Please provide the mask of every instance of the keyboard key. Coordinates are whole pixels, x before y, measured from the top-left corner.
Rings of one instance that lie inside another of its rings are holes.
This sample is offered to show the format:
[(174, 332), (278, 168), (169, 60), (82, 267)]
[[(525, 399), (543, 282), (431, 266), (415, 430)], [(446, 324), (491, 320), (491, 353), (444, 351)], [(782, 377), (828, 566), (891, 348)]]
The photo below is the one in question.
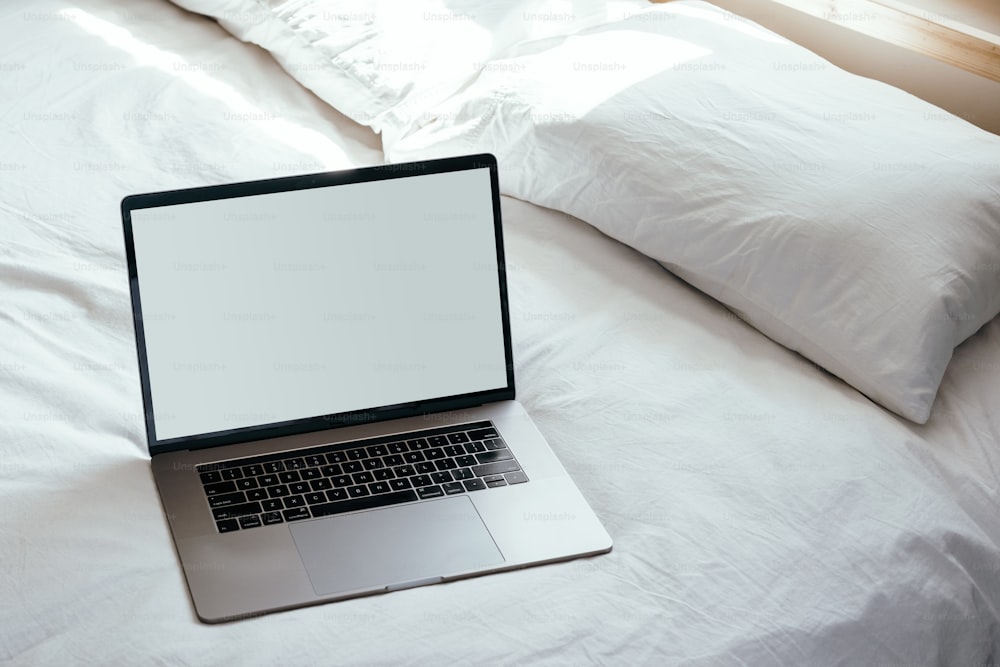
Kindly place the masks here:
[(487, 450), (493, 450), (504, 449), (507, 447), (503, 441), (496, 439), (492, 439), (490, 440), (485, 440), (484, 443)]
[(435, 461), (435, 467), (439, 470), (449, 470), (454, 469), (458, 467), (458, 465), (454, 459), (449, 458), (445, 458), (437, 461)]
[(358, 498), (364, 496), (370, 495), (369, 489), (365, 486), (357, 485), (359, 486), (352, 486), (347, 488), (348, 495), (352, 498)]
[(391, 470), (387, 468), (381, 468), (373, 471), (374, 479), (381, 481), (388, 480), (394, 478), (395, 476)]
[(210, 484), (203, 487), (206, 494), (209, 496), (226, 494), (238, 491), (235, 482), (231, 481), (224, 481), (216, 483)]
[(300, 495), (293, 495), (284, 498), (284, 504), (285, 508), (292, 508), (301, 507), (305, 505), (305, 499)]
[(265, 471), (261, 465), (257, 464), (253, 464), (251, 465), (242, 467), (241, 470), (244, 476), (249, 476), (254, 477), (258, 476), (263, 475)]
[(284, 471), (285, 467), (281, 461), (271, 461), (273, 462), (268, 462), (263, 465), (265, 472), (270, 473), (278, 473)]
[(509, 473), (520, 469), (516, 461), (510, 460), (482, 465), (472, 467), (473, 474), (479, 477)]
[(279, 511), (285, 508), (281, 500), (276, 498), (274, 499), (268, 499), (261, 502), (262, 509), (266, 512), (272, 512)]
[(354, 484), (367, 484), (374, 481), (374, 475), (370, 472), (360, 472), (354, 474), (351, 476)]
[(528, 479), (524, 472), (519, 470), (515, 472), (505, 474), (504, 477), (506, 479), (507, 483), (512, 485), (515, 484), (524, 483), (528, 481)]
[(326, 454), (326, 458), (328, 463), (333, 464), (342, 464), (348, 460), (346, 453), (343, 451), (337, 451)]
[(388, 482), (375, 482), (368, 485), (372, 494), (377, 494), (386, 493), (391, 490)]
[(429, 475), (419, 475), (412, 477), (410, 481), (412, 482), (413, 486), (418, 487), (428, 486), (432, 483)]
[(235, 467), (233, 468), (228, 468), (221, 471), (221, 475), (223, 480), (235, 480), (243, 477), (243, 475), (240, 468)]
[(316, 467), (320, 467), (324, 465), (325, 461), (324, 457), (320, 455), (311, 455), (305, 457), (305, 461), (307, 465), (312, 468)]
[(368, 457), (367, 452), (362, 448), (355, 448), (347, 451), (348, 460), (353, 461), (359, 461), (364, 459)]
[(462, 483), (458, 482), (450, 482), (442, 485), (442, 488), (447, 495), (453, 495), (465, 492), (465, 488)]
[(410, 465), (397, 466), (399, 467), (394, 468), (394, 472), (397, 477), (409, 477), (416, 474), (416, 471), (414, 467)]
[(482, 442), (471, 442), (464, 445), (465, 450), (470, 454), (473, 454), (486, 451), (486, 445)]
[(342, 466), (344, 473), (347, 474), (359, 472), (363, 470), (363, 465), (361, 461), (348, 461), (350, 462), (345, 462)]
[(494, 428), (488, 428), (482, 429), (468, 431), (468, 435), (471, 440), (482, 440), (495, 438), (499, 438), (499, 435)]
[(400, 491), (408, 489), (412, 487), (410, 480), (405, 478), (392, 479), (389, 483), (390, 487), (393, 491)]
[(434, 447), (440, 447), (444, 446), (448, 444), (448, 440), (443, 434), (438, 436), (432, 436), (427, 439), (430, 445)]
[(239, 522), (241, 529), (247, 529), (251, 528), (260, 527), (262, 524), (260, 517), (256, 515), (250, 515), (239, 518)]
[(296, 508), (283, 510), (282, 515), (286, 521), (293, 521), (310, 518), (310, 511), (305, 506)]
[(408, 447), (405, 442), (396, 442), (388, 444), (388, 449), (391, 453), (396, 454), (401, 454), (409, 451)]
[(199, 474), (202, 484), (212, 484), (217, 483), (223, 481), (222, 475), (219, 471), (211, 470), (212, 471), (202, 472)]
[(323, 475), (327, 477), (339, 476), (343, 474), (342, 466), (338, 464), (331, 464), (321, 468), (320, 470)]
[(310, 505), (322, 503), (326, 502), (326, 495), (321, 492), (313, 492), (304, 495), (305, 501)]
[(267, 493), (265, 489), (256, 488), (258, 489), (251, 489), (246, 492), (247, 500), (251, 501), (255, 501), (264, 500), (268, 498)]
[(476, 478), (472, 478), (464, 481), (462, 483), (465, 487), (467, 491), (471, 491), (482, 490), (487, 488), (484, 482), (480, 479)]
[(463, 467), (469, 467), (478, 463), (474, 455), (463, 455), (455, 458), (457, 465)]
[(301, 458), (292, 458), (285, 461), (285, 465), (286, 469), (291, 470), (299, 470), (306, 467), (305, 459)]
[(236, 487), (243, 491), (256, 488), (258, 487), (258, 481), (254, 478), (243, 478), (235, 480)]
[(211, 509), (216, 522), (228, 519), (234, 519), (251, 514), (258, 514), (262, 511), (260, 503), (256, 502)]
[(489, 451), (475, 455), (480, 464), (485, 464), (503, 460), (508, 460), (513, 458), (513, 456), (508, 449), (503, 449), (501, 450)]
[(450, 473), (446, 472), (436, 472), (431, 475), (432, 481), (436, 484), (442, 484), (454, 481)]
[(290, 495), (290, 492), (288, 487), (284, 485), (278, 485), (276, 486), (272, 486), (267, 489), (269, 497), (274, 498), (278, 497), (282, 497)]
[(283, 522), (283, 518), (280, 512), (269, 512), (262, 515), (262, 521), (264, 525), (269, 525)]
[(321, 469), (313, 467), (309, 467), (300, 471), (300, 475), (301, 479), (306, 481), (318, 479), (322, 477)]
[(225, 533), (239, 530), (239, 525), (237, 519), (228, 519), (215, 522), (219, 533)]
[(334, 502), (339, 501), (343, 501), (349, 499), (349, 495), (346, 488), (336, 488), (330, 490), (326, 492), (327, 499)]
[(417, 494), (420, 499), (427, 499), (440, 497), (444, 495), (443, 489), (439, 486), (430, 486), (417, 489)]
[(278, 474), (278, 478), (281, 483), (285, 484), (289, 484), (293, 482), (299, 482), (301, 478), (298, 472), (292, 471), (286, 471)]
[(471, 441), (469, 437), (465, 432), (458, 432), (456, 433), (452, 433), (447, 436), (449, 441), (453, 444), (458, 444), (463, 443)]
[(443, 448), (446, 455), (452, 457), (460, 456), (466, 454), (464, 446), (455, 444), (456, 445), (449, 445)]
[(469, 479), (475, 476), (469, 468), (460, 468), (455, 470), (451, 471), (451, 473), (454, 479), (459, 481)]
[(381, 459), (375, 458), (373, 459), (367, 459), (363, 462), (363, 466), (365, 470), (372, 470), (384, 467)]
[(507, 485), (506, 481), (503, 476), (499, 475), (494, 476), (484, 477), (483, 480), (487, 486), (487, 487), (494, 488)]
[(416, 473), (421, 474), (429, 474), (437, 470), (436, 466), (433, 463), (425, 461), (425, 462), (418, 463), (414, 466)]
[(405, 463), (403, 456), (399, 454), (392, 454), (383, 458), (385, 466), (394, 467)]
[(324, 491), (329, 489), (333, 487), (331, 480), (324, 478), (319, 478), (321, 479), (314, 480), (310, 482), (310, 488), (314, 491)]
[(259, 485), (264, 487), (277, 485), (279, 482), (277, 474), (267, 474), (259, 477), (258, 480)]
[(349, 475), (342, 475), (330, 479), (334, 487), (344, 487), (351, 486), (353, 482)]
[(427, 460), (434, 460), (444, 458), (445, 456), (444, 450), (441, 448), (430, 448), (424, 452), (424, 455)]
[(217, 495), (208, 497), (209, 506), (213, 508), (245, 503), (247, 500), (246, 495), (242, 492), (236, 492), (234, 493)]
[(302, 494), (307, 492), (311, 489), (308, 484), (304, 482), (297, 482), (299, 483), (290, 484), (289, 489), (291, 494)]
[(390, 453), (385, 445), (374, 445), (366, 448), (367, 453), (371, 457), (380, 457), (385, 456)]
[(407, 441), (408, 448), (412, 451), (422, 450), (431, 447), (426, 438), (415, 438)]
[(338, 502), (333, 502), (322, 505), (315, 505), (310, 508), (314, 517), (319, 517), (348, 512), (368, 509), (417, 500), (417, 494), (411, 490), (407, 490), (386, 494), (374, 495)]
[(409, 452), (403, 455), (406, 462), (411, 464), (424, 461), (425, 458), (422, 452), (417, 451), (415, 452)]

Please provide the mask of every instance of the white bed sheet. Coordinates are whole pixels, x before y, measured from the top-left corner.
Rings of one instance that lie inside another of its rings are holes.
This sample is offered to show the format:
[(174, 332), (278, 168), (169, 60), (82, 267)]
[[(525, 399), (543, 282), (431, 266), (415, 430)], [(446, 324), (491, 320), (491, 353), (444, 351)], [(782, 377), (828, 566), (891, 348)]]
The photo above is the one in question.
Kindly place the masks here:
[(892, 415), (800, 357), (778, 346), (652, 262), (575, 219), (511, 199), (503, 201), (518, 393), (616, 542), (605, 556), (210, 626), (197, 623), (152, 481), (144, 439), (118, 208), (120, 197), (135, 192), (380, 162), (379, 140), (303, 91), (261, 51), (230, 38), (213, 23), (158, 0), (7, 3), (0, 13), (0, 299), (0, 659), (19, 664), (410, 664), (443, 663), (780, 664), (985, 664), (1000, 657), (1000, 415), (1000, 322), (994, 320), (956, 350), (928, 425), (916, 426)]

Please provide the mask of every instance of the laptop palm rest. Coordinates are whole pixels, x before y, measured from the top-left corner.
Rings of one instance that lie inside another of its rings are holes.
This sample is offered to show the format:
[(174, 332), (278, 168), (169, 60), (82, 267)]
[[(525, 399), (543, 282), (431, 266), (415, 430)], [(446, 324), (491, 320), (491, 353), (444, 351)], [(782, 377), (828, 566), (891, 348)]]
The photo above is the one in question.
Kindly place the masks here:
[(437, 581), (442, 577), (500, 564), (505, 560), (468, 496), (458, 496), (432, 501), (391, 507), (292, 524), (290, 530), (316, 595), (325, 595), (376, 588), (391, 590)]

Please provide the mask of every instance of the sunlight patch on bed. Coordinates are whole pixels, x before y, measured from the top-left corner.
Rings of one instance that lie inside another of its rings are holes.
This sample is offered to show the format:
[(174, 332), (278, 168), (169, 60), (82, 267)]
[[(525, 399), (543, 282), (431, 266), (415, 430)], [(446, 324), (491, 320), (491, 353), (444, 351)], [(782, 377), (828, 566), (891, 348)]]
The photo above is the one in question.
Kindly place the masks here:
[(781, 44), (789, 44), (788, 40), (737, 14), (689, 5), (673, 4), (668, 6), (671, 13), (676, 13), (711, 22), (752, 37), (765, 41)]
[[(558, 52), (550, 51), (545, 54), (545, 67), (567, 84), (559, 87), (560, 96), (565, 96), (560, 107), (580, 118), (598, 106), (636, 84), (666, 71), (687, 69), (695, 66), (693, 62), (711, 56), (711, 50), (688, 41), (636, 30), (618, 30), (570, 37)], [(531, 67), (530, 59), (525, 63)]]
[[(386, 38), (380, 41), (380, 47), (385, 55), (406, 60), (425, 57), (437, 64), (448, 66), (467, 72), (468, 62), (483, 62), (488, 59), (493, 48), (493, 32), (485, 26), (479, 24), (477, 14), (457, 10), (442, 0), (437, 3), (400, 3), (396, 6), (383, 7), (379, 21)], [(463, 54), (464, 58), (456, 60), (452, 55), (457, 52)]]
[(230, 85), (211, 76), (197, 66), (178, 55), (143, 42), (137, 39), (126, 29), (78, 9), (59, 11), (65, 19), (73, 22), (86, 31), (99, 37), (109, 44), (126, 52), (139, 64), (152, 67), (162, 72), (178, 78), (205, 96), (216, 100), (228, 106), (234, 115), (244, 119), (262, 133), (314, 158), (320, 164), (332, 167), (339, 167), (351, 163), (343, 149), (320, 132), (277, 117), (273, 113), (259, 107)]

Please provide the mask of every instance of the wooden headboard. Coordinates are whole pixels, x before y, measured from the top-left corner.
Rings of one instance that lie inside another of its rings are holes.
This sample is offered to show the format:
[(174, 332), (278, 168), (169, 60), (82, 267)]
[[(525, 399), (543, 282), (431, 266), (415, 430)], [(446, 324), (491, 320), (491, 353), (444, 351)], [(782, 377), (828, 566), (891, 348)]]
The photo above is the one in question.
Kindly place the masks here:
[[(882, 41), (914, 51), (1000, 83), (1000, 36), (983, 29), (921, 9), (904, 0), (766, 0), (823, 20), (832, 22)], [(1000, 23), (1000, 2), (996, 12)], [(655, 2), (666, 2), (671, 0), (651, 0)]]
[(981, 22), (958, 19), (921, 8), (934, 5), (933, 0), (707, 0), (713, 4), (733, 14), (756, 22), (810, 49), (844, 69), (895, 85), (995, 133), (1000, 134), (1000, 0), (953, 0), (949, 6), (959, 10), (965, 4), (976, 5), (989, 19)]

